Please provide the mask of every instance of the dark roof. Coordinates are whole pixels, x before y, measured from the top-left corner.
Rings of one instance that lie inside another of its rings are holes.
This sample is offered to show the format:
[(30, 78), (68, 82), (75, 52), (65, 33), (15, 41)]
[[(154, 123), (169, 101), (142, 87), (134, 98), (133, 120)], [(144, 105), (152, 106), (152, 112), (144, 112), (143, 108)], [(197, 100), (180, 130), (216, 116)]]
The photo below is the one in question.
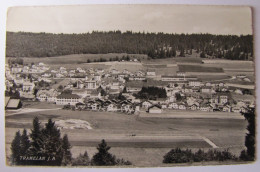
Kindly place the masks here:
[(59, 95), (58, 94), (57, 98), (72, 99), (77, 99), (81, 97), (75, 94), (68, 94), (64, 93)]
[(83, 103), (79, 102), (75, 104), (77, 105), (75, 106), (86, 105)]
[(142, 88), (144, 84), (144, 82), (142, 81), (131, 81), (126, 83), (126, 87), (135, 87)]
[(149, 110), (153, 108), (156, 108), (161, 109), (162, 107), (160, 105), (156, 104), (157, 105), (152, 105), (152, 106), (147, 109)]

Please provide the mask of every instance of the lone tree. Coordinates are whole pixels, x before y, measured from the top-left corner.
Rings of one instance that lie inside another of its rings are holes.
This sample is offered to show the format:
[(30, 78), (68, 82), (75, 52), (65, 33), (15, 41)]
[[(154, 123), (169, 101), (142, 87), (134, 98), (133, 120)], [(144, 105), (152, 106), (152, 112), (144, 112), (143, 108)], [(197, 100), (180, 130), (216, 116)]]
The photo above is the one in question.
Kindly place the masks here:
[(101, 142), (98, 146), (97, 149), (98, 149), (98, 153), (96, 153), (93, 157), (91, 161), (91, 164), (97, 166), (109, 166), (116, 165), (116, 160), (115, 156), (109, 153), (108, 151), (110, 148), (107, 144), (103, 138)]
[(246, 134), (245, 141), (245, 145), (247, 149), (241, 152), (240, 157), (240, 159), (250, 161), (254, 161), (255, 159), (255, 108), (248, 108), (248, 111), (242, 114), (248, 122), (248, 126), (247, 127), (248, 133)]

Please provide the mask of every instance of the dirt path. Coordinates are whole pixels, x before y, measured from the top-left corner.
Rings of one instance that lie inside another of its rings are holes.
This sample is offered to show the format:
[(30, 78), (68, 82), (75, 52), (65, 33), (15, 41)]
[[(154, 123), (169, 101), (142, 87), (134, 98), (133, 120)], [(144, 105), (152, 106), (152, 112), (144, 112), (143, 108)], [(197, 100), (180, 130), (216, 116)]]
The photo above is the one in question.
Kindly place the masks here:
[(30, 108), (23, 108), (25, 109), (21, 109), (10, 111), (5, 111), (8, 113), (5, 113), (5, 116), (10, 116), (18, 114), (28, 113), (35, 112), (45, 111), (58, 110), (63, 109), (61, 108), (44, 109), (40, 109), (36, 108), (38, 109)]

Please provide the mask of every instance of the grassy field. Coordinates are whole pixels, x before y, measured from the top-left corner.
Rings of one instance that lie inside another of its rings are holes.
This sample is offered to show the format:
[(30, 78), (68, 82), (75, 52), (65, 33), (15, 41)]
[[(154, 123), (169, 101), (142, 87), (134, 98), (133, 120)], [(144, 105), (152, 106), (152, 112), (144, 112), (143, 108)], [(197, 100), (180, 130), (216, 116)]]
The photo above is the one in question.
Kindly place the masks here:
[[(177, 147), (189, 148), (196, 149), (200, 148), (207, 149), (210, 147), (201, 137), (207, 137), (220, 148), (230, 148), (235, 154), (244, 148), (244, 140), (247, 122), (243, 119), (224, 119), (210, 118), (210, 114), (205, 114), (205, 116), (201, 118), (193, 118), (191, 117), (183, 119), (179, 118), (165, 118), (141, 117), (116, 113), (102, 112), (80, 111), (56, 110), (51, 111), (44, 111), (13, 115), (7, 114), (5, 122), (6, 132), (7, 155), (10, 155), (10, 144), (16, 131), (24, 128), (28, 129), (32, 127), (32, 120), (35, 116), (39, 117), (42, 126), (50, 117), (55, 121), (70, 119), (79, 119), (89, 122), (93, 129), (61, 129), (62, 134), (67, 133), (72, 144), (73, 156), (77, 156), (81, 152), (86, 149), (91, 154), (91, 150), (95, 150), (95, 146), (99, 143), (102, 138), (105, 138), (112, 147), (111, 152), (115, 153), (117, 156), (131, 160), (137, 166), (159, 166), (163, 165), (161, 161), (162, 160), (162, 156), (172, 148)], [(143, 161), (136, 161), (140, 158)], [(35, 107), (39, 105), (31, 105)], [(127, 155), (126, 158), (123, 154)]]
[(111, 65), (106, 64), (102, 63), (83, 63), (79, 64), (74, 63), (70, 64), (60, 64), (62, 65), (56, 64), (52, 64), (48, 65), (52, 68), (50, 69), (54, 69), (56, 70), (60, 68), (61, 66), (66, 68), (68, 70), (74, 69), (74, 70), (78, 67), (79, 67), (86, 70), (92, 68), (94, 69), (101, 68), (105, 70), (108, 70), (109, 69)]
[(141, 112), (139, 116), (139, 117), (148, 118), (163, 118), (170, 119), (168, 118), (187, 119), (199, 119), (203, 118), (212, 119), (244, 119), (244, 117), (239, 113), (220, 112), (206, 112), (200, 111), (184, 110), (186, 111), (180, 110), (172, 110), (164, 109), (162, 113), (158, 114), (152, 114), (144, 112)]
[[(75, 64), (86, 63), (88, 59), (89, 60), (93, 61), (94, 59), (98, 59), (102, 58), (107, 60), (108, 62), (110, 58), (114, 58), (116, 57), (120, 58), (127, 55), (131, 58), (134, 59), (134, 58), (142, 60), (147, 58), (147, 55), (139, 54), (135, 54), (117, 53), (110, 53), (108, 54), (74, 54), (61, 56), (49, 57), (40, 57), (42, 58), (34, 57), (23, 57), (24, 63), (25, 64), (29, 64), (33, 63), (38, 64), (36, 63), (42, 62), (46, 64)], [(8, 57), (7, 58), (8, 60)]]
[(178, 65), (180, 71), (183, 72), (199, 72), (214, 73), (223, 73), (223, 69), (219, 67), (207, 67), (200, 65)]
[[(188, 163), (180, 164), (164, 164), (162, 163), (164, 155), (172, 149), (168, 148), (142, 148), (116, 147), (112, 147), (109, 152), (113, 153), (117, 157), (126, 159), (130, 161), (135, 165), (139, 166), (140, 167), (159, 167), (180, 166), (185, 166), (190, 165), (194, 166), (201, 165), (220, 165), (231, 164), (235, 164), (238, 162), (232, 162), (228, 161), (224, 162), (206, 162), (187, 164)], [(91, 147), (73, 146), (72, 150), (74, 153), (73, 157), (77, 157), (80, 153), (87, 151), (90, 158), (91, 157), (97, 152), (97, 151), (96, 147)], [(235, 148), (230, 148), (229, 151), (236, 152), (235, 154), (239, 157), (240, 152)], [(190, 149), (194, 152), (198, 150), (197, 148), (192, 148)], [(208, 150), (209, 149), (205, 148), (204, 151)], [(133, 154), (137, 156), (132, 156)], [(220, 149), (218, 150), (222, 150), (224, 149)]]
[(166, 58), (164, 59), (145, 59), (141, 61), (143, 64), (150, 65), (163, 65), (172, 64), (176, 64), (176, 63), (175, 59), (177, 58)]
[(203, 59), (204, 64), (210, 67), (210, 66), (223, 67), (225, 69), (238, 69), (243, 70), (243, 69), (247, 70), (255, 68), (254, 67), (254, 62), (252, 61), (245, 61), (231, 60), (215, 59)]
[(110, 68), (108, 69), (112, 70), (110, 69), (115, 69), (121, 72), (123, 72), (124, 69), (126, 69), (131, 72), (135, 72), (139, 70), (146, 70), (146, 68), (142, 66), (142, 64), (138, 62), (137, 63), (135, 62), (112, 62)]

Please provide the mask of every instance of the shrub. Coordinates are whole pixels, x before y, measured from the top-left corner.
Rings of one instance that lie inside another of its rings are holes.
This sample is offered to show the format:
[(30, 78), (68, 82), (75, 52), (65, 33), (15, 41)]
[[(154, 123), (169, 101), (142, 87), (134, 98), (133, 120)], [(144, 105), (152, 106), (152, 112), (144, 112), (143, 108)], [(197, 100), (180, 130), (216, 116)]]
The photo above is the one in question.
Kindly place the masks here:
[(72, 160), (72, 165), (75, 166), (86, 166), (90, 165), (90, 161), (87, 151), (85, 151), (85, 153), (83, 155), (81, 154), (76, 158)]
[(193, 157), (191, 150), (187, 149), (184, 151), (183, 151), (179, 148), (175, 148), (177, 149), (173, 149), (164, 156), (163, 164), (164, 163), (182, 163), (191, 162), (193, 158), (192, 155)]
[(164, 156), (163, 163), (182, 163), (193, 162), (212, 161), (220, 161), (233, 160), (237, 160), (237, 157), (233, 155), (227, 150), (221, 151), (214, 150), (210, 150), (207, 152), (202, 151), (204, 150), (199, 149), (197, 152), (193, 153), (192, 153), (190, 149), (182, 150), (179, 148), (175, 148), (170, 151)]

